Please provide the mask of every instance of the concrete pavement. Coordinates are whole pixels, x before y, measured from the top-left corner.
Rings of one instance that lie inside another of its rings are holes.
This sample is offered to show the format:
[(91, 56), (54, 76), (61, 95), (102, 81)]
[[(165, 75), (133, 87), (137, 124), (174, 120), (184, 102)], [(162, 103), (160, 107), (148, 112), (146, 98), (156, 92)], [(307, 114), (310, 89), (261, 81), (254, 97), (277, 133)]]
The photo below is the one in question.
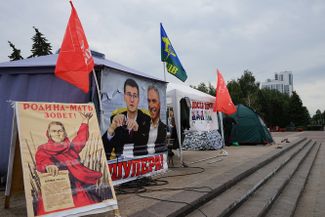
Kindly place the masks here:
[[(220, 150), (214, 151), (183, 151), (184, 161), (189, 167), (179, 167), (180, 165), (176, 163), (175, 168), (170, 168), (166, 174), (154, 178), (154, 182), (148, 183), (151, 185), (134, 188), (124, 188), (116, 189), (119, 193), (117, 196), (121, 216), (138, 216), (144, 210), (150, 211), (152, 207), (158, 206), (162, 211), (168, 209), (177, 209), (182, 200), (186, 201), (186, 198), (196, 195), (198, 196), (210, 191), (209, 187), (203, 186), (213, 177), (221, 177), (229, 171), (239, 171), (241, 166), (257, 159), (270, 154), (270, 153), (279, 151), (279, 143), (285, 138), (292, 142), (300, 138), (309, 137), (324, 142), (325, 138), (324, 132), (285, 132), (281, 133), (273, 133), (273, 135), (276, 145), (238, 146), (225, 147), (225, 151), (229, 154), (223, 157)], [(20, 194), (12, 198), (11, 209), (5, 210), (1, 207), (0, 212), (0, 216), (26, 216), (24, 195)], [(314, 206), (322, 202), (316, 200), (324, 199), (324, 189), (319, 183), (315, 185), (321, 189), (314, 189), (312, 194), (318, 192), (319, 196), (315, 199)], [(112, 213), (93, 215), (94, 216), (113, 216)], [(317, 178), (321, 176), (320, 180), (324, 180), (324, 173), (318, 173)], [(325, 168), (323, 164), (319, 162), (318, 169)], [(318, 155), (324, 156), (324, 147)], [(323, 209), (319, 207), (316, 213), (322, 213)], [(291, 143), (282, 143), (282, 148)], [(4, 192), (0, 192), (0, 197), (3, 198)], [(128, 191), (128, 194), (122, 193), (122, 191)], [(170, 200), (164, 202), (158, 200)], [(173, 160), (177, 163), (177, 159)], [(314, 186), (314, 184), (309, 185)]]

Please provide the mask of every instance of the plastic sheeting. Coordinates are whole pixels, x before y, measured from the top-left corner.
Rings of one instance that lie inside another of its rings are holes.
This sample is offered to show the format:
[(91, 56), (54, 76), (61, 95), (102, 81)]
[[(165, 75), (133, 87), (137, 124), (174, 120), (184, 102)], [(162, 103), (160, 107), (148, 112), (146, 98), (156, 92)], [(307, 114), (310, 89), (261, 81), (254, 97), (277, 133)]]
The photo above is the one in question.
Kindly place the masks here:
[(183, 150), (214, 150), (221, 149), (223, 145), (223, 141), (221, 136), (218, 130), (214, 130), (210, 131), (201, 131), (203, 132), (197, 131), (185, 131), (185, 138), (182, 146)]

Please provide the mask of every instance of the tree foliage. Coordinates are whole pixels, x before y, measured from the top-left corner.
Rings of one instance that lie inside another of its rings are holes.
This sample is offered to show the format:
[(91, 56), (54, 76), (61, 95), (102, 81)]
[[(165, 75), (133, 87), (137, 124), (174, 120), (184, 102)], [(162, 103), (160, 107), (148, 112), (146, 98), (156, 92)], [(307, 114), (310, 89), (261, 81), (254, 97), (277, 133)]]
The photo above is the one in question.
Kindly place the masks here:
[(216, 96), (216, 89), (209, 81), (208, 90), (208, 94), (213, 95), (211, 96)]
[(245, 70), (244, 73), (238, 81), (240, 87), (245, 101), (248, 106), (253, 107), (255, 106), (256, 108), (256, 99), (257, 93), (259, 89), (259, 82), (256, 82), (254, 77), (251, 71)]
[[(242, 76), (236, 80), (231, 80), (227, 85), (228, 90), (235, 105), (239, 104), (243, 104), (257, 111), (261, 116), (269, 128), (277, 126), (283, 128), (293, 125), (297, 127), (306, 127), (310, 122), (310, 116), (308, 110), (303, 104), (298, 94), (294, 91), (291, 97), (288, 95), (275, 90), (263, 89), (259, 89), (259, 82), (257, 82), (252, 72), (248, 70), (245, 70)], [(191, 86), (194, 88), (211, 95), (215, 97), (215, 88), (209, 83), (207, 86), (203, 81), (197, 86), (199, 87)], [(323, 114), (319, 111), (318, 113), (317, 120), (325, 120), (325, 110)]]
[(203, 82), (202, 82), (198, 85), (197, 90), (199, 90), (205, 93), (208, 93), (208, 89), (207, 85)]
[[(34, 57), (47, 55), (52, 54), (52, 48), (51, 44), (46, 41), (48, 41), (44, 36), (37, 28), (33, 26), (33, 27), (35, 31), (35, 35), (31, 38), (33, 42), (31, 52), (32, 53), (28, 58)], [(9, 45), (12, 49), (13, 51), (11, 55), (7, 57), (11, 58), (9, 59), (12, 61), (23, 59), (23, 58), (21, 55), (21, 50), (17, 49), (14, 44), (10, 41), (8, 41)]]
[(14, 44), (10, 41), (8, 41), (9, 45), (12, 49), (13, 51), (11, 55), (9, 56), (8, 56), (11, 62), (12, 61), (23, 59), (23, 57), (21, 55), (21, 50), (17, 49)]
[(244, 73), (237, 81), (233, 80), (229, 82), (227, 86), (233, 101), (236, 105), (240, 103), (250, 107), (257, 111), (262, 117), (268, 126), (270, 127), (274, 126), (285, 127), (292, 123), (296, 126), (302, 127), (306, 127), (310, 122), (310, 117), (309, 113), (307, 109), (303, 104), (298, 94), (295, 91), (290, 98), (289, 95), (280, 92), (276, 90), (260, 89), (259, 88), (260, 83), (256, 81), (254, 76), (252, 72), (245, 70)]
[(35, 30), (35, 34), (32, 38), (33, 43), (31, 51), (32, 55), (31, 55), (27, 58), (41, 56), (52, 54), (51, 49), (52, 51), (52, 46), (46, 41), (48, 41), (44, 36), (37, 28), (33, 26), (34, 30)]
[(248, 70), (245, 70), (243, 75), (236, 81), (234, 80), (230, 81), (227, 85), (228, 91), (229, 91), (234, 103), (239, 105), (239, 103), (244, 104), (250, 107), (259, 107), (256, 103), (256, 99), (259, 88), (259, 82), (256, 82), (255, 78), (252, 73)]
[(257, 102), (258, 108), (256, 109), (263, 118), (269, 127), (273, 127), (277, 126), (283, 128), (285, 128), (290, 122), (289, 115), (288, 117), (289, 105), (290, 97), (286, 94), (281, 93), (276, 90), (262, 89), (258, 91), (257, 100)]
[(204, 82), (201, 82), (197, 87), (192, 85), (189, 86), (200, 91), (208, 94), (212, 96), (215, 96), (216, 94), (216, 88), (209, 82), (207, 86)]
[(290, 104), (289, 111), (289, 115), (290, 121), (294, 123), (296, 127), (297, 126), (306, 126), (308, 125), (310, 121), (310, 117), (309, 113), (307, 109), (303, 104), (298, 94), (294, 91), (293, 92), (289, 102)]
[(321, 110), (317, 109), (315, 115), (314, 114), (311, 120), (311, 123), (314, 125), (322, 125), (322, 127), (325, 123), (325, 110), (322, 114)]
[(228, 90), (233, 102), (235, 105), (240, 104), (245, 104), (245, 103), (242, 91), (241, 90), (240, 84), (236, 81), (235, 80), (231, 80), (227, 85)]

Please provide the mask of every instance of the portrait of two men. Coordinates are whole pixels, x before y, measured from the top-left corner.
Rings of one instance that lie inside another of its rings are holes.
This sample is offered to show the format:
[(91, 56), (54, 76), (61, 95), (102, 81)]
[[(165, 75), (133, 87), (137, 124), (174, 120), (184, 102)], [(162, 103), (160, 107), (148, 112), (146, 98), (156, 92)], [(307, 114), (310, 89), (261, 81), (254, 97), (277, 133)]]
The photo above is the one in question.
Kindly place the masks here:
[[(106, 154), (108, 160), (119, 158), (129, 157), (142, 156), (165, 152), (167, 151), (166, 138), (167, 129), (165, 124), (166, 114), (166, 86), (160, 83), (147, 82), (140, 79), (120, 76), (119, 79), (112, 79), (116, 81), (111, 85), (107, 85), (107, 91), (103, 86), (104, 98), (102, 98), (104, 110), (104, 126), (102, 126), (102, 138)], [(121, 81), (117, 83), (116, 80)]]

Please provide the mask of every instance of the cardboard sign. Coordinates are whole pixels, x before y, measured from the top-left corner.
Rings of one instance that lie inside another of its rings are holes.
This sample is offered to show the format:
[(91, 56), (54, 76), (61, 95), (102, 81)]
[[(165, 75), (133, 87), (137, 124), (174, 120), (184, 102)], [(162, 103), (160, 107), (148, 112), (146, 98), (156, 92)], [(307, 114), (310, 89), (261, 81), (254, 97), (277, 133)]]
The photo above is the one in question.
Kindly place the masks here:
[(28, 216), (52, 216), (83, 215), (102, 212), (117, 209), (117, 202), (112, 184), (112, 181), (107, 166), (107, 162), (103, 146), (95, 109), (94, 104), (75, 104), (53, 103), (25, 102), (16, 102), (16, 115), (18, 130), (25, 193)]

